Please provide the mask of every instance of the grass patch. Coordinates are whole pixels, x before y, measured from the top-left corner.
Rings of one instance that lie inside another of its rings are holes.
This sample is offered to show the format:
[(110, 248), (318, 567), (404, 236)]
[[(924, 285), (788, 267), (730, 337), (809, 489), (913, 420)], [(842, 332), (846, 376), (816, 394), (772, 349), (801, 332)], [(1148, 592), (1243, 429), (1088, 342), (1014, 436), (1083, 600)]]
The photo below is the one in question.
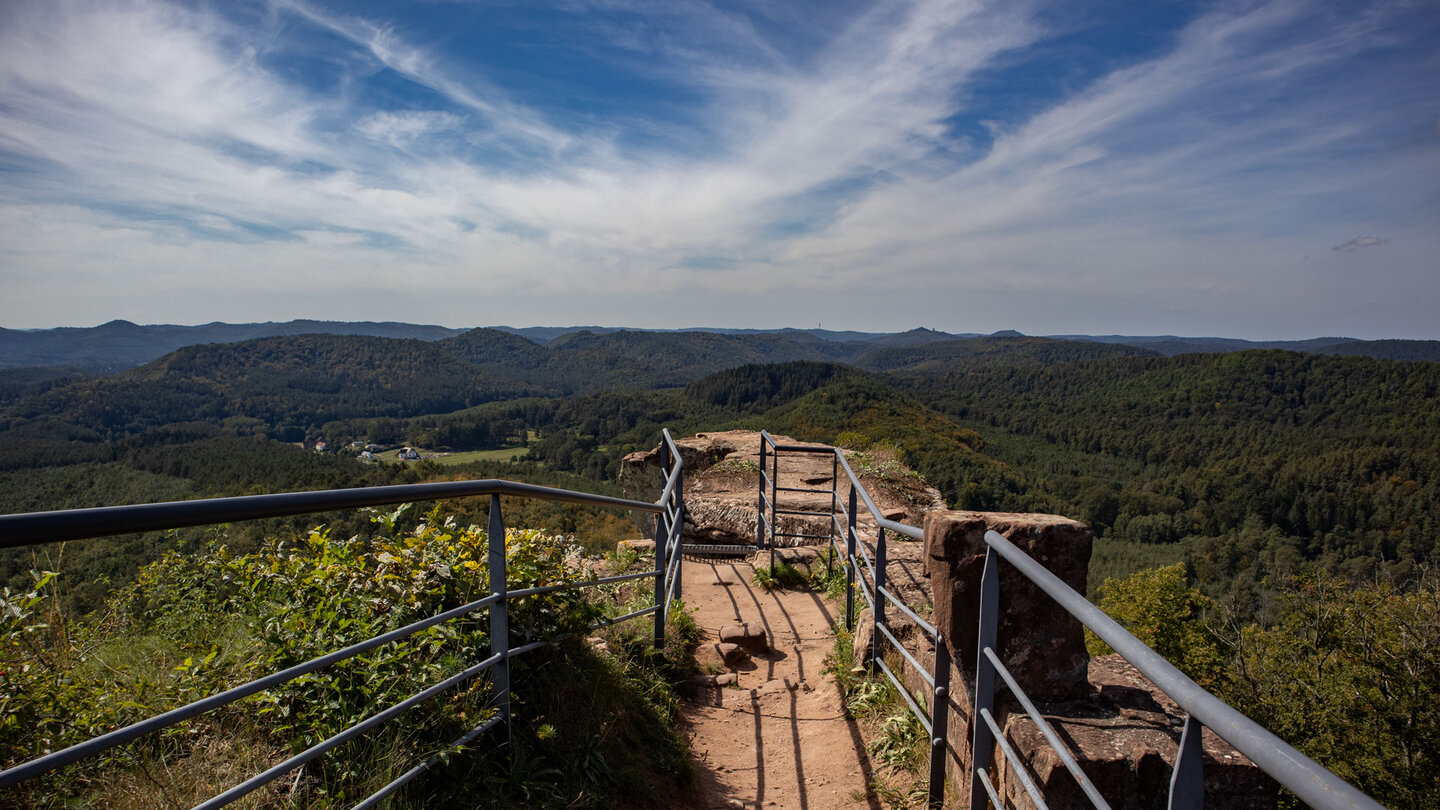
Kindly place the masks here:
[(443, 466), (448, 466), (480, 461), (508, 461), (526, 458), (530, 452), (529, 447), (514, 447), (486, 450), (463, 451), (448, 453), (434, 457), (432, 461)]
[(810, 583), (810, 576), (800, 568), (782, 559), (777, 558), (774, 562), (773, 570), (766, 566), (757, 566), (752, 577), (752, 582), (767, 592), (778, 589), (797, 589), (807, 587)]
[(825, 661), (825, 670), (834, 676), (843, 696), (843, 706), (846, 714), (860, 724), (867, 739), (867, 750), (883, 767), (869, 787), (888, 806), (898, 808), (921, 807), (928, 798), (923, 769), (928, 761), (928, 739), (920, 722), (911, 712), (890, 681), (881, 673), (854, 669), (854, 636), (840, 624), (835, 627), (836, 641)]

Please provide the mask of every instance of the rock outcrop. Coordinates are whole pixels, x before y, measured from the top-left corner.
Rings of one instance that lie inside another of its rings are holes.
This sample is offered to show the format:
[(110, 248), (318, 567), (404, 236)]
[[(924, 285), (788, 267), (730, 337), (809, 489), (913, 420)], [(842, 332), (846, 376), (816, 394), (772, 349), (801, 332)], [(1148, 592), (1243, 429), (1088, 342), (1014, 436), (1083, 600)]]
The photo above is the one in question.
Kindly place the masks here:
[[(761, 437), (757, 431), (729, 431), (697, 434), (674, 442), (685, 463), (686, 541), (693, 543), (755, 545), (756, 535)], [(896, 463), (887, 465), (883, 475), (866, 475), (867, 466), (847, 449), (847, 457), (887, 518), (918, 524), (927, 511), (945, 507), (939, 492)], [(834, 475), (833, 456), (821, 454), (785, 453), (781, 457), (777, 484), (783, 488), (825, 490), (821, 493), (779, 492), (781, 510), (831, 513), (833, 504), (830, 492)], [(623, 460), (619, 479), (628, 497), (647, 499), (655, 497), (663, 484), (660, 446), (651, 450), (628, 454)], [(828, 535), (830, 519), (780, 514), (776, 520), (777, 546), (813, 545), (821, 541), (785, 535)], [(783, 436), (774, 436), (778, 443), (822, 448), (826, 445), (802, 442)], [(862, 507), (859, 519), (863, 531), (875, 524)], [(843, 499), (849, 488), (841, 471), (840, 494)]]
[[(925, 522), (925, 551), (934, 600), (934, 623), (945, 632), (968, 685), (974, 683), (981, 581), (986, 557), (985, 532), (995, 530), (1079, 593), (1085, 593), (1092, 541), (1091, 530), (1085, 524), (1055, 515), (939, 511), (930, 513)], [(1052, 700), (1081, 696), (1090, 691), (1086, 679), (1088, 659), (1082, 625), (1009, 564), (1001, 564), (999, 579), (1002, 607), (997, 636), (996, 652), (1014, 677), (1034, 700)]]

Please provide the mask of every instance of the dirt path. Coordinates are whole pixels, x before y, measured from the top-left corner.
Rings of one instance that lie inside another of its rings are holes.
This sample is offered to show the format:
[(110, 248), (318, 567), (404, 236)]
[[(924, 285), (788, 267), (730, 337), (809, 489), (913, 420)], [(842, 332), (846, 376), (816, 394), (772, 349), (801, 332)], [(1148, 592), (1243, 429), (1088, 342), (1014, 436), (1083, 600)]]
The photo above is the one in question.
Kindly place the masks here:
[(823, 673), (824, 659), (834, 643), (830, 628), (836, 618), (820, 594), (807, 590), (764, 591), (752, 583), (753, 567), (746, 561), (687, 561), (684, 565), (684, 598), (707, 635), (700, 654), (718, 657), (714, 647), (722, 627), (747, 622), (764, 628), (772, 648), (725, 669), (737, 673), (738, 684), (700, 689), (699, 697), (684, 704), (684, 719), (700, 773), (695, 808), (793, 808), (809, 810), (882, 806), (869, 790), (874, 772), (855, 723), (844, 716), (839, 689), (831, 676)]

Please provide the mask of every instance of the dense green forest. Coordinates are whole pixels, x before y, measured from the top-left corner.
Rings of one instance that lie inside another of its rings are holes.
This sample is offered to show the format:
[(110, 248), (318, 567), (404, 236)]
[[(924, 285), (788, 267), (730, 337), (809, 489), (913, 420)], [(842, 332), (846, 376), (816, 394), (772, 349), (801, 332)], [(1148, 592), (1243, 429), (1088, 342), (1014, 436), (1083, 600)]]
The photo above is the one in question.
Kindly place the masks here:
[[(567, 475), (596, 487), (614, 479), (624, 453), (654, 445), (663, 426), (677, 433), (761, 426), (807, 439), (894, 445), (957, 508), (1056, 511), (1090, 521), (1099, 536), (1094, 580), (1183, 559), (1209, 594), (1239, 604), (1245, 617), (1262, 616), (1274, 591), (1266, 582), (1313, 565), (1355, 580), (1383, 576), (1403, 584), (1432, 562), (1440, 516), (1440, 365), (1275, 351), (1165, 356), (1121, 344), (1008, 337), (931, 340), (924, 331), (869, 341), (829, 342), (805, 333), (722, 335), (708, 332), (571, 334), (541, 346), (509, 332), (483, 329), (436, 341), (359, 336), (306, 335), (187, 347), (130, 372), (98, 377), (60, 368), (10, 371), (0, 378), (1, 509), (8, 511), (386, 483), (465, 473), (464, 468), (362, 464), (350, 453), (303, 451), (303, 440), (469, 450), (526, 446), (525, 460), (497, 470), (507, 476)], [(14, 559), (0, 570), (10, 580), (24, 567)]]

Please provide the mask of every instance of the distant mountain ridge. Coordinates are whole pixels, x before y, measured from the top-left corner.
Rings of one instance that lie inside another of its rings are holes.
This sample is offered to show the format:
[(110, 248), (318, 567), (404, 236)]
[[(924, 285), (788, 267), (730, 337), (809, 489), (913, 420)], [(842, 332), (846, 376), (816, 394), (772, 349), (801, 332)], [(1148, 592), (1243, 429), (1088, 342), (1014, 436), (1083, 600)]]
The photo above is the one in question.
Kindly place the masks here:
[[(548, 388), (561, 378), (574, 378), (560, 389), (593, 388), (581, 379), (594, 373), (619, 381), (636, 372), (642, 385), (682, 385), (706, 373), (741, 364), (801, 360), (843, 362), (869, 367), (895, 368), (920, 362), (920, 357), (905, 363), (904, 352), (884, 354), (881, 349), (909, 349), (943, 343), (949, 346), (927, 350), (924, 360), (931, 365), (995, 350), (993, 340), (1051, 341), (1027, 347), (1033, 360), (1055, 352), (1073, 359), (1137, 352), (1055, 348), (1063, 343), (1122, 347), (1169, 356), (1193, 353), (1221, 353), (1257, 349), (1278, 349), (1317, 354), (1362, 355), (1380, 359), (1440, 362), (1440, 340), (1360, 340), (1343, 336), (1287, 341), (1253, 341), (1223, 337), (1057, 335), (1032, 339), (1010, 329), (988, 335), (948, 333), (925, 328), (893, 333), (786, 328), (768, 330), (700, 327), (670, 330), (611, 327), (485, 327), (475, 330), (393, 322), (294, 321), (233, 324), (218, 322), (195, 326), (139, 325), (118, 319), (96, 327), (31, 330), (0, 329), (0, 369), (59, 367), (108, 374), (135, 368), (186, 346), (239, 343), (263, 338), (321, 334), (406, 339), (447, 343), (449, 350), (483, 367), (499, 363), (507, 372), (528, 369), (532, 378), (544, 377)], [(585, 352), (605, 354), (605, 365), (585, 364), (579, 357)], [(566, 347), (566, 358), (558, 359), (544, 350)], [(625, 356), (614, 358), (631, 351), (650, 360)]]
[(218, 322), (194, 326), (168, 325), (139, 325), (123, 320), (114, 320), (98, 326), (86, 328), (67, 327), (39, 330), (17, 330), (0, 328), (0, 369), (46, 366), (70, 366), (103, 373), (112, 373), (142, 365), (186, 346), (216, 343), (236, 343), (260, 338), (315, 334), (348, 335), (415, 339), (431, 341), (457, 336), (467, 330), (393, 322), (349, 322), (306, 320), (234, 324)]

